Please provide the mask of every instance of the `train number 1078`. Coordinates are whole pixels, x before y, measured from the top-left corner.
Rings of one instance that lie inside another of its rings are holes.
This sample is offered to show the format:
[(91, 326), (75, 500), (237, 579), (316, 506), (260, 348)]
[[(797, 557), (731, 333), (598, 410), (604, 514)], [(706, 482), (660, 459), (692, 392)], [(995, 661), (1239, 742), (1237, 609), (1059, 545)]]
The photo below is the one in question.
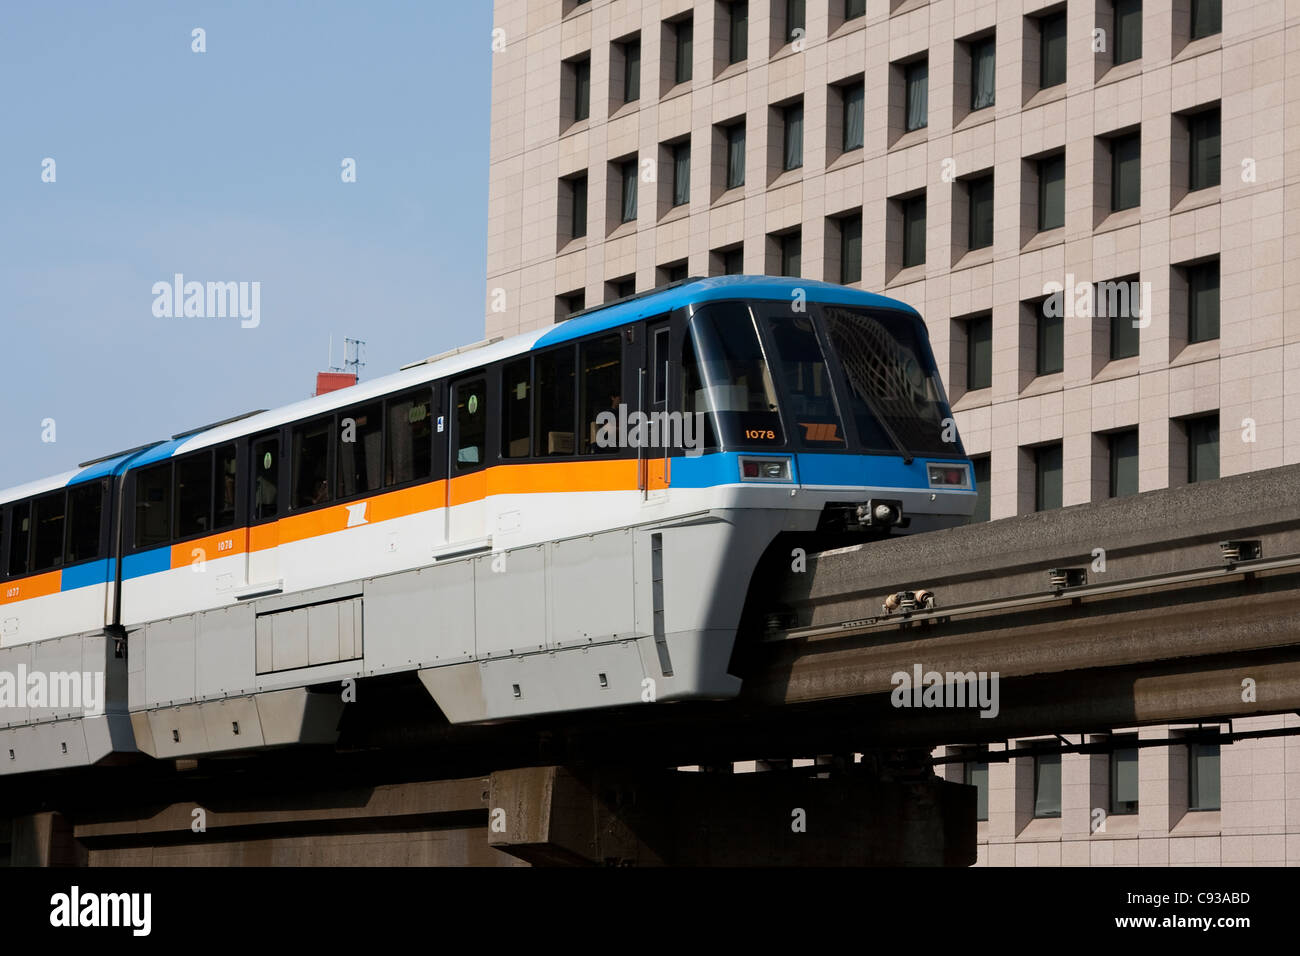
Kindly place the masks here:
[(766, 429), (746, 429), (745, 434), (747, 439), (756, 439), (775, 440), (776, 436), (774, 430)]

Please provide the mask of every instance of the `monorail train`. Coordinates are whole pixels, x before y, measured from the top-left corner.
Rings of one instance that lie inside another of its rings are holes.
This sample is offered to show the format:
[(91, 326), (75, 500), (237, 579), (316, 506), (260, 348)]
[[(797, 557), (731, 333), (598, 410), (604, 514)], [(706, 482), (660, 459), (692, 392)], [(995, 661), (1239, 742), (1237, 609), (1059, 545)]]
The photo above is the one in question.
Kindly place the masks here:
[(738, 624), (759, 558), (777, 541), (851, 540), (962, 524), (976, 501), (972, 470), (959, 441), (920, 315), (900, 301), (815, 281), (736, 276), (684, 281), (579, 314), (553, 327), (436, 357), (380, 379), (188, 433), (0, 494), (0, 671), (106, 671), (106, 713), (87, 717), (66, 708), (0, 711), (0, 773), (88, 762), (134, 747), (161, 758), (332, 739), (348, 680), (414, 670), (450, 722), (473, 722), (615, 705), (735, 696), (741, 683), (728, 670)]

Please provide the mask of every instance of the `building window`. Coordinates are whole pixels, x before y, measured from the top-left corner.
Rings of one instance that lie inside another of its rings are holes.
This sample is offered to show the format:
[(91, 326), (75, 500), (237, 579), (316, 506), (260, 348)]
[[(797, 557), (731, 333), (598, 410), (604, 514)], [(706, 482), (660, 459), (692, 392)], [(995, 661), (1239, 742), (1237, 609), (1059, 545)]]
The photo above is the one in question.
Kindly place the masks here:
[(1040, 68), (1039, 87), (1045, 89), (1064, 83), (1066, 78), (1066, 38), (1067, 30), (1065, 13), (1062, 12), (1039, 18), (1040, 42)]
[(690, 199), (690, 167), (691, 157), (690, 142), (676, 144), (672, 147), (673, 159), (673, 181), (672, 203), (674, 207), (688, 204)]
[(990, 504), (991, 500), (991, 456), (985, 456), (973, 459), (975, 488), (977, 495), (975, 507), (971, 520), (972, 523), (983, 523), (989, 521), (991, 512)]
[(1220, 110), (1216, 108), (1198, 113), (1187, 118), (1190, 151), (1189, 162), (1189, 192), (1220, 185)]
[(1037, 164), (1038, 182), (1038, 230), (1042, 231), (1064, 227), (1065, 217), (1065, 160), (1064, 153), (1038, 160)]
[(689, 18), (672, 24), (675, 54), (674, 79), (676, 84), (691, 82), (693, 75), (693, 19)]
[(557, 296), (556, 305), (556, 320), (561, 321), (585, 310), (585, 292), (577, 291), (566, 295)]
[(1188, 755), (1188, 779), (1189, 785), (1188, 810), (1219, 810), (1221, 805), (1220, 800), (1220, 747), (1219, 743), (1197, 742), (1190, 742), (1187, 747)]
[(571, 239), (584, 238), (587, 234), (588, 178), (586, 174), (569, 179), (570, 197), (571, 229)]
[(969, 392), (991, 387), (992, 369), (992, 320), (991, 313), (969, 319), (966, 323), (966, 387)]
[(739, 188), (745, 184), (746, 127), (743, 122), (728, 127), (726, 131), (727, 143), (727, 189)]
[(1126, 430), (1108, 435), (1109, 463), (1109, 497), (1115, 498), (1133, 495), (1138, 492), (1138, 429)]
[(864, 140), (864, 83), (858, 82), (845, 86), (842, 91), (843, 103), (842, 147), (843, 153), (862, 148)]
[(734, 0), (729, 5), (729, 34), (728, 38), (729, 64), (733, 64), (743, 61), (747, 58), (748, 36), (748, 0)]
[(1063, 372), (1063, 293), (1057, 293), (1041, 301), (1037, 308), (1037, 343), (1036, 368), (1038, 376)]
[(1062, 508), (1063, 495), (1062, 445), (1058, 443), (1034, 449), (1035, 469), (1035, 510), (1040, 512)]
[(926, 196), (922, 194), (902, 202), (903, 234), (902, 268), (925, 264), (926, 259)]
[(963, 766), (963, 778), (966, 785), (975, 787), (977, 791), (977, 821), (988, 821), (988, 775), (989, 765), (987, 761), (971, 760), (965, 762)]
[(866, 4), (866, 0), (844, 0), (844, 20), (848, 21), (865, 15)]
[(799, 103), (785, 108), (783, 112), (784, 137), (783, 162), (783, 170), (789, 171), (803, 166), (803, 131), (804, 119), (803, 104)]
[(1188, 292), (1188, 343), (1195, 343), (1220, 338), (1219, 260), (1212, 261), (1185, 268)]
[(972, 42), (969, 47), (971, 64), (971, 96), (970, 109), (974, 111), (993, 106), (995, 102), (995, 36), (989, 36)]
[(622, 44), (624, 93), (624, 102), (636, 102), (640, 97), (641, 59), (641, 43), (639, 37)]
[(787, 42), (792, 41), (806, 34), (806, 0), (786, 0), (786, 19), (785, 38)]
[(1191, 0), (1191, 39), (1195, 40), (1222, 32), (1222, 9), (1221, 0)]
[(905, 102), (905, 129), (909, 132), (926, 127), (928, 123), (928, 60), (923, 59), (906, 65), (905, 72), (906, 97)]
[(731, 249), (724, 250), (720, 253), (723, 275), (738, 275), (743, 274), (743, 247), (738, 246)]
[(1141, 318), (1141, 304), (1140, 285), (1137, 275), (1127, 278), (1098, 283), (1095, 288), (1095, 312), (1098, 318), (1109, 318), (1110, 344), (1110, 359), (1115, 360), (1137, 356), (1139, 352), (1139, 329), (1136, 324)]
[(1116, 738), (1116, 744), (1110, 756), (1110, 800), (1109, 813), (1113, 815), (1130, 815), (1138, 813), (1139, 804), (1138, 789), (1138, 749), (1134, 734)]
[(574, 122), (588, 119), (590, 109), (590, 58), (574, 61), (573, 68), (575, 85), (574, 86)]
[(1114, 0), (1113, 37), (1113, 63), (1120, 64), (1139, 59), (1142, 54), (1142, 0)]
[(1061, 754), (1041, 754), (1034, 757), (1034, 806), (1033, 817), (1038, 818), (1059, 818), (1061, 814)]
[(633, 222), (637, 218), (638, 166), (636, 158), (623, 162), (620, 167), (621, 175), (621, 223)]
[(613, 280), (607, 283), (608, 295), (607, 301), (615, 301), (631, 297), (635, 294), (635, 276), (628, 276), (620, 279)]
[(1188, 420), (1186, 424), (1187, 444), (1188, 449), (1187, 482), (1192, 483), (1217, 479), (1219, 475), (1219, 417), (1215, 415)]
[(839, 220), (840, 232), (840, 284), (847, 285), (861, 281), (862, 253), (862, 218), (860, 213), (844, 217)]
[(993, 242), (993, 175), (984, 176), (967, 182), (969, 208), (968, 213), (968, 249), (977, 249), (991, 246)]
[(779, 236), (781, 270), (780, 275), (787, 277), (798, 277), (801, 273), (801, 233), (797, 231)]
[(1111, 165), (1111, 211), (1117, 211), (1137, 207), (1140, 203), (1140, 133), (1127, 134), (1110, 140)]
[(688, 266), (686, 260), (661, 267), (661, 271), (664, 283), (671, 283), (683, 281), (689, 277)]

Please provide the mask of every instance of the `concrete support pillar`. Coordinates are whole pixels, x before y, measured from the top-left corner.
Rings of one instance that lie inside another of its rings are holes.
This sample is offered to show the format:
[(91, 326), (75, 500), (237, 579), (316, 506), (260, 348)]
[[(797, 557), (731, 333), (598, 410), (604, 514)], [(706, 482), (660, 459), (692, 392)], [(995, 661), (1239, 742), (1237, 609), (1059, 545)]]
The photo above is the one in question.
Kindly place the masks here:
[(86, 865), (87, 857), (85, 849), (74, 836), (71, 824), (61, 814), (54, 812), (43, 812), (14, 817), (11, 849), (11, 866), (61, 867)]

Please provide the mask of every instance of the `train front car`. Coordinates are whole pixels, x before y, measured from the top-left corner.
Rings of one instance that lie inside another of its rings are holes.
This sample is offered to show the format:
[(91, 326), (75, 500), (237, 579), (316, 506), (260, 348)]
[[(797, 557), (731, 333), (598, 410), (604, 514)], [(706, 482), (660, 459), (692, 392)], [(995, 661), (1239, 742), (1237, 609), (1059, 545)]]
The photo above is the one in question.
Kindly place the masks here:
[(930, 530), (963, 523), (973, 511), (975, 496), (971, 463), (965, 456), (920, 316), (901, 302), (841, 287), (792, 281), (750, 280), (743, 287), (749, 298), (702, 302), (692, 306), (682, 351), (682, 408), (705, 421), (703, 460), (674, 462), (673, 487), (680, 488), (697, 478), (744, 489), (746, 505), (796, 511), (787, 521), (836, 545), (881, 534)]
[(694, 287), (692, 301), (675, 314), (669, 351), (676, 361), (668, 383), (696, 445), (666, 450), (671, 462), (666, 496), (677, 519), (654, 532), (651, 571), (658, 653), (663, 676), (655, 681), (661, 700), (683, 697), (724, 697), (739, 691), (740, 681), (728, 672), (746, 600), (774, 573), (790, 573), (802, 553), (965, 523), (976, 504), (972, 464), (965, 456), (919, 314), (901, 302), (843, 287), (797, 280), (733, 277), (700, 281)]

